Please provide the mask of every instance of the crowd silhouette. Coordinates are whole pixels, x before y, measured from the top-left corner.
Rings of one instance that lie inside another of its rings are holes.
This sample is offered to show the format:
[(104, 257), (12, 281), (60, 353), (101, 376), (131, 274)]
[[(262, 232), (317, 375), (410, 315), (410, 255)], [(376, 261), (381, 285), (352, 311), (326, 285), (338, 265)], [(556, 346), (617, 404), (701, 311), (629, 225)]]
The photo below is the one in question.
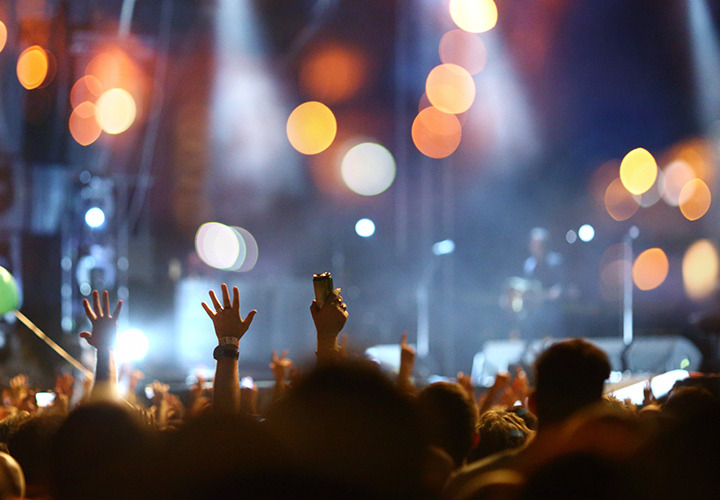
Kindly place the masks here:
[(414, 378), (415, 351), (402, 334), (398, 372), (386, 373), (377, 364), (349, 352), (341, 333), (349, 313), (338, 288), (320, 306), (314, 299), (309, 308), (317, 335), (316, 360), (312, 367), (295, 367), (286, 350), (267, 353), (275, 384), (270, 399), (259, 402), (257, 386), (241, 387), (238, 358), (257, 311), (241, 312), (238, 289), (222, 285), (219, 295), (209, 290), (210, 303), (202, 303), (219, 342), (213, 353), (216, 364), (211, 390), (201, 378), (181, 398), (160, 381), (152, 382), (150, 405), (143, 404), (137, 396), (143, 374), (132, 371), (123, 375), (130, 381), (121, 388), (113, 349), (122, 302), (112, 305), (108, 293), (95, 291), (83, 304), (92, 328), (79, 334), (97, 352), (94, 379), (77, 384), (70, 374), (57, 375), (53, 402), (45, 406), (24, 374), (13, 378), (4, 389), (0, 439), (0, 500), (24, 498), (60, 500), (133, 499), (441, 499), (445, 500), (570, 498), (613, 499), (713, 498), (720, 473), (720, 406), (714, 377), (706, 375), (683, 380), (666, 396), (657, 400), (649, 390), (641, 406), (603, 395), (611, 367), (605, 352), (581, 337), (556, 341), (537, 357), (533, 372), (498, 373), (491, 388), (474, 387), (469, 376), (459, 372), (455, 380), (431, 383)]

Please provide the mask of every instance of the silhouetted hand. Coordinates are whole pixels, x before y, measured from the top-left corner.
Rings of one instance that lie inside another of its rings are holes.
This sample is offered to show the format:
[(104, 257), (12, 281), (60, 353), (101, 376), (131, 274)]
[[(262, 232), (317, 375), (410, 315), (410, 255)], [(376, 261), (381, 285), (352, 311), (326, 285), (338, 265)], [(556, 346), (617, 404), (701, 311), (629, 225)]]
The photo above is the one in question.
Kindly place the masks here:
[(83, 299), (83, 304), (86, 314), (92, 325), (92, 332), (84, 331), (80, 333), (80, 337), (85, 339), (89, 344), (97, 349), (110, 349), (114, 345), (117, 333), (117, 318), (121, 310), (123, 302), (119, 300), (112, 314), (110, 314), (110, 305), (108, 291), (103, 291), (103, 305), (100, 304), (99, 292), (95, 289), (92, 293), (94, 308), (87, 299)]
[(273, 350), (272, 355), (272, 361), (269, 366), (273, 372), (274, 378), (276, 382), (280, 381), (284, 382), (288, 373), (292, 366), (292, 361), (287, 357), (288, 351), (286, 348), (278, 357), (277, 350)]
[(315, 300), (312, 301), (310, 308), (311, 314), (316, 328), (317, 334), (318, 355), (331, 351), (336, 354), (337, 337), (347, 321), (348, 316), (347, 307), (339, 293), (341, 289), (337, 288), (326, 299), (322, 308), (320, 308)]
[(221, 287), (223, 299), (223, 304), (221, 305), (216, 296), (215, 292), (211, 290), (209, 294), (215, 309), (215, 313), (205, 302), (201, 302), (203, 307), (212, 321), (218, 338), (234, 337), (239, 340), (248, 330), (257, 311), (255, 310), (250, 311), (244, 320), (240, 315), (239, 308), (239, 293), (237, 287), (233, 287), (233, 297), (231, 302), (227, 286), (224, 282)]

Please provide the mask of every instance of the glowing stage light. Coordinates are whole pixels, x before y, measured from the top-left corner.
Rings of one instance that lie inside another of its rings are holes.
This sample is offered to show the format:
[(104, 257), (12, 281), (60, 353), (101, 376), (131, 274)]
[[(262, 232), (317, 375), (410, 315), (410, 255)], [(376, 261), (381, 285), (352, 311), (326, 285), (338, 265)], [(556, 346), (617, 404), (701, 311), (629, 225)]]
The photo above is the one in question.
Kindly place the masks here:
[(373, 235), (375, 231), (375, 225), (373, 221), (364, 217), (363, 219), (358, 220), (355, 226), (355, 230), (358, 235), (365, 238), (369, 237)]
[(496, 4), (493, 0), (450, 0), (449, 9), (452, 20), (459, 28), (472, 33), (480, 33), (488, 31), (496, 25), (498, 17), (498, 12)]
[(679, 207), (682, 213), (688, 220), (693, 221), (698, 220), (706, 214), (711, 204), (712, 196), (709, 188), (703, 180), (699, 179), (694, 179), (689, 182), (681, 189), (679, 197)]
[(244, 260), (244, 255), (246, 251), (242, 238), (238, 239), (237, 233), (232, 228), (220, 223), (214, 222), (210, 222), (201, 225), (196, 234), (195, 241), (195, 246), (197, 254), (203, 262), (212, 267), (219, 269), (230, 269), (240, 260)]
[(720, 268), (720, 260), (717, 249), (713, 243), (707, 239), (701, 239), (692, 244), (685, 253), (682, 262), (682, 268), (683, 282), (686, 294), (693, 300), (702, 300), (711, 297), (715, 291)]
[(566, 234), (566, 240), (569, 244), (573, 244), (577, 241), (578, 237), (576, 231), (572, 230), (568, 230)]
[(149, 342), (145, 333), (138, 329), (128, 329), (118, 333), (115, 349), (116, 362), (121, 363), (131, 361), (140, 361), (146, 356), (149, 349)]
[(578, 233), (578, 237), (584, 242), (589, 242), (595, 237), (595, 232), (594, 227), (588, 224), (584, 224), (579, 228)]
[(645, 291), (654, 289), (660, 286), (665, 280), (668, 274), (669, 268), (669, 261), (664, 251), (659, 248), (651, 248), (641, 253), (636, 259), (633, 265), (632, 271), (633, 281), (638, 288)]
[(442, 37), (439, 44), (439, 55), (442, 62), (447, 63), (454, 64), (464, 68), (472, 75), (479, 73), (485, 67), (487, 60), (487, 50), (480, 36), (459, 29), (455, 29), (445, 33)]
[(476, 91), (474, 80), (467, 70), (455, 64), (442, 64), (432, 69), (426, 80), (426, 91), (428, 99), (436, 108), (445, 113), (458, 114), (467, 111), (474, 102)]
[(435, 243), (432, 247), (432, 251), (434, 255), (446, 255), (454, 252), (455, 248), (455, 244), (453, 240), (447, 239)]
[(79, 144), (83, 146), (90, 145), (98, 139), (102, 131), (101, 127), (97, 122), (95, 115), (96, 106), (92, 102), (86, 101), (79, 104), (73, 111), (70, 116), (68, 124), (69, 130), (74, 140)]
[(388, 189), (394, 181), (396, 173), (396, 165), (393, 155), (384, 147), (375, 143), (365, 142), (352, 147), (344, 156), (341, 163), (341, 172), (343, 180), (349, 189), (358, 194), (365, 196), (377, 195)]
[(103, 130), (109, 134), (119, 134), (125, 131), (132, 125), (135, 120), (137, 112), (135, 101), (128, 91), (120, 88), (114, 88), (104, 92), (98, 99), (96, 105), (96, 118), (98, 123)]
[(22, 86), (28, 90), (40, 87), (48, 75), (49, 65), (48, 55), (44, 49), (38, 45), (34, 45), (24, 50), (19, 56), (16, 69), (18, 79)]
[(436, 108), (431, 106), (419, 112), (413, 123), (411, 131), (413, 142), (418, 150), (426, 156), (437, 159), (444, 158), (452, 154), (459, 146), (462, 136), (462, 128), (460, 122), (456, 116), (452, 114), (444, 113)]
[(639, 195), (651, 188), (657, 177), (657, 164), (652, 154), (642, 148), (636, 148), (628, 153), (622, 160), (620, 168), (620, 178), (624, 187), (632, 194)]
[(337, 132), (337, 123), (335, 117), (330, 109), (322, 103), (315, 101), (310, 101), (302, 104), (295, 108), (288, 118), (286, 128), (287, 136), (292, 146), (302, 154), (311, 155), (317, 154), (328, 148), (334, 140)]
[(105, 223), (106, 217), (104, 212), (101, 208), (97, 207), (93, 207), (86, 211), (85, 216), (85, 221), (88, 226), (92, 228), (99, 228)]
[(8, 35), (6, 26), (1, 20), (0, 22), (0, 52), (3, 50), (7, 41), (7, 35)]

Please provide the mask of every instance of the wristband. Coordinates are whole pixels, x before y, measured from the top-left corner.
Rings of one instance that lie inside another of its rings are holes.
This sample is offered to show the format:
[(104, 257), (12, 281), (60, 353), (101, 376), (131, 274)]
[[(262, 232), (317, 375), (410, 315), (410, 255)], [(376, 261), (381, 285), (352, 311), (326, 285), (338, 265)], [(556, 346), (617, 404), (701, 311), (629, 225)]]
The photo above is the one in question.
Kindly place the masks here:
[(230, 336), (226, 336), (228, 337), (221, 337), (217, 340), (219, 340), (219, 345), (231, 345), (238, 346), (239, 344), (239, 338)]
[(233, 358), (237, 360), (239, 357), (239, 352), (237, 346), (231, 345), (219, 345), (214, 349), (213, 354), (213, 358), (216, 360), (227, 358)]

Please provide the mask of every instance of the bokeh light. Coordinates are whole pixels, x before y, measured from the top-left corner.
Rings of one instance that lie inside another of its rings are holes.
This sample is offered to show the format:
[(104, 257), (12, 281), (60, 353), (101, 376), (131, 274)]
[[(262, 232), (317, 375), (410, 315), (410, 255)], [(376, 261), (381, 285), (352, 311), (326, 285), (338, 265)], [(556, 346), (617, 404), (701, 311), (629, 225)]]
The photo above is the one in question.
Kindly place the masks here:
[(496, 25), (498, 17), (498, 12), (496, 4), (493, 0), (450, 0), (449, 6), (449, 10), (452, 20), (460, 29), (473, 33), (480, 33), (488, 31)]
[(105, 223), (106, 217), (104, 212), (101, 208), (97, 207), (92, 207), (86, 211), (85, 216), (85, 221), (88, 226), (92, 228), (99, 228)]
[(17, 77), (22, 86), (28, 90), (37, 88), (41, 86), (45, 80), (48, 74), (49, 64), (48, 56), (45, 50), (38, 45), (34, 45), (25, 49), (18, 58), (17, 67)]
[(362, 218), (356, 222), (355, 227), (356, 234), (362, 237), (366, 238), (372, 236), (375, 232), (375, 225), (373, 221), (367, 218)]
[(367, 56), (359, 49), (342, 45), (338, 43), (332, 43), (321, 47), (310, 54), (300, 67), (299, 81), (301, 86), (307, 95), (317, 100), (330, 104), (335, 104), (346, 100), (354, 96), (365, 84), (368, 78), (369, 66)]
[(683, 160), (679, 159), (671, 162), (663, 169), (663, 191), (662, 198), (669, 206), (678, 206), (681, 191), (686, 184), (697, 177), (691, 166)]
[(89, 101), (95, 103), (103, 92), (103, 87), (100, 81), (93, 75), (85, 75), (76, 81), (71, 90), (70, 95), (70, 103), (73, 108), (78, 106), (85, 101)]
[(693, 179), (684, 185), (679, 196), (679, 207), (682, 213), (688, 220), (693, 221), (698, 220), (706, 214), (711, 204), (712, 196), (710, 191), (706, 183), (700, 179)]
[(665, 280), (668, 274), (669, 268), (669, 261), (664, 251), (659, 248), (651, 248), (638, 255), (633, 265), (632, 274), (635, 285), (641, 290), (651, 290), (660, 286)]
[(657, 176), (657, 164), (653, 156), (646, 150), (642, 148), (636, 148), (628, 153), (623, 159), (620, 166), (620, 178), (625, 188), (632, 194), (639, 195), (645, 192), (655, 183)]
[(309, 101), (300, 105), (293, 110), (288, 119), (286, 128), (287, 136), (291, 144), (298, 152), (308, 155), (318, 154), (328, 148), (335, 138), (337, 131), (337, 125), (335, 117), (330, 109), (325, 105), (316, 101)]
[(631, 193), (626, 190), (620, 178), (615, 178), (608, 186), (605, 192), (604, 202), (606, 210), (611, 217), (617, 221), (623, 221), (628, 219), (634, 215), (638, 210), (638, 205), (635, 201)]
[(119, 134), (125, 131), (134, 123), (137, 112), (135, 101), (128, 91), (121, 88), (114, 88), (106, 91), (98, 98), (96, 105), (96, 118), (102, 130), (110, 134)]
[(572, 230), (568, 230), (565, 237), (568, 244), (573, 244), (577, 241), (578, 237), (576, 231)]
[(478, 73), (484, 69), (487, 61), (487, 50), (481, 38), (476, 34), (465, 31), (459, 29), (455, 29), (445, 33), (442, 37), (439, 44), (439, 55), (442, 62), (448, 64), (454, 64), (463, 68), (473, 75)]
[(640, 207), (648, 208), (656, 204), (663, 196), (665, 187), (664, 174), (662, 170), (658, 170), (656, 180), (648, 190), (639, 195), (633, 195), (633, 198)]
[(429, 101), (438, 109), (446, 113), (457, 114), (467, 111), (474, 102), (476, 91), (474, 80), (467, 70), (455, 64), (442, 64), (432, 69), (426, 80), (426, 91)]
[(237, 234), (232, 228), (220, 223), (214, 222), (209, 222), (200, 226), (196, 233), (195, 242), (195, 246), (196, 252), (200, 259), (208, 265), (218, 269), (229, 269), (237, 263), (240, 258), (245, 259), (240, 254), (245, 252), (244, 243), (241, 249), (241, 243), (237, 236)]
[(149, 342), (145, 333), (138, 329), (131, 328), (118, 333), (116, 341), (115, 352), (116, 359), (119, 363), (123, 363), (133, 361), (140, 361), (145, 357), (149, 349)]
[(4, 22), (0, 21), (0, 52), (3, 50), (6, 44), (8, 35), (7, 28)]
[(458, 118), (452, 114), (444, 113), (433, 106), (419, 112), (413, 123), (411, 133), (414, 144), (421, 153), (431, 158), (440, 159), (451, 155), (458, 147), (462, 137), (462, 129)]
[(578, 233), (578, 237), (584, 242), (589, 242), (593, 240), (595, 236), (595, 230), (592, 225), (588, 224), (584, 224), (579, 228)]
[(101, 134), (102, 130), (96, 119), (95, 109), (96, 107), (92, 102), (86, 101), (77, 106), (72, 112), (69, 119), (69, 130), (74, 140), (82, 146), (86, 146), (95, 142)]
[(232, 270), (239, 272), (247, 272), (252, 270), (255, 266), (259, 258), (259, 248), (256, 240), (252, 234), (248, 230), (241, 227), (233, 226), (232, 228), (242, 241), (242, 246), (245, 248), (244, 257), (240, 262), (240, 252), (238, 256), (238, 259), (232, 267)]
[(382, 193), (392, 185), (396, 174), (396, 164), (393, 156), (384, 146), (371, 142), (365, 142), (352, 147), (344, 156), (341, 163), (341, 172), (343, 180), (349, 189), (358, 194), (366, 196), (372, 196)]
[(700, 239), (692, 244), (685, 253), (682, 263), (683, 282), (685, 291), (688, 297), (693, 300), (701, 300), (709, 298), (714, 294), (717, 289), (718, 283), (718, 274), (720, 266), (717, 248), (709, 239)]

